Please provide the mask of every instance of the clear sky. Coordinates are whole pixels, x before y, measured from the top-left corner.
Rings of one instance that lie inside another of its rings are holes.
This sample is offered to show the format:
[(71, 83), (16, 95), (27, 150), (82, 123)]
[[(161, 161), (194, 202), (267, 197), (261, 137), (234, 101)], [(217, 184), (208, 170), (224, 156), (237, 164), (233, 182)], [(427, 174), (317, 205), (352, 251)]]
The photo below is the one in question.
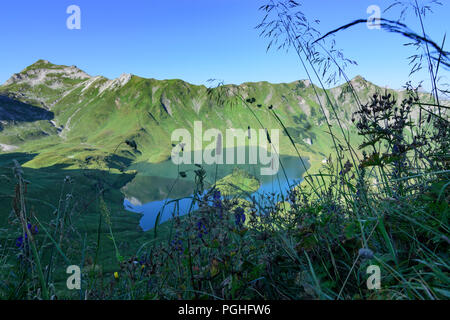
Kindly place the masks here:
[[(254, 28), (264, 16), (258, 9), (266, 0), (129, 0), (125, 1), (93, 0), (2, 0), (0, 6), (0, 28), (1, 32), (0, 57), (0, 84), (38, 59), (45, 59), (57, 64), (75, 65), (92, 75), (103, 75), (112, 79), (123, 73), (130, 73), (149, 78), (164, 79), (178, 78), (196, 84), (205, 84), (209, 78), (221, 79), (228, 83), (239, 83), (250, 81), (288, 82), (306, 78), (294, 54), (272, 50), (266, 53), (267, 39), (259, 37), (259, 31)], [(377, 30), (369, 30), (364, 24), (352, 29), (344, 31), (335, 37), (337, 44), (348, 57), (356, 60), (360, 66), (348, 69), (348, 76), (353, 77), (359, 74), (379, 85), (387, 85), (393, 88), (400, 88), (408, 78), (410, 67), (405, 59), (414, 53), (414, 49), (401, 45), (405, 41), (400, 36)], [(304, 11), (310, 20), (320, 19), (319, 30), (326, 32), (358, 18), (368, 18), (366, 11), (369, 5), (378, 5), (384, 10), (393, 0), (297, 0), (303, 4)], [(444, 33), (450, 30), (450, 1), (441, 0), (445, 4), (425, 19), (427, 32), (436, 42), (441, 43)], [(66, 28), (67, 7), (74, 4), (81, 8), (81, 30), (70, 30)], [(419, 30), (418, 21), (410, 18), (407, 22), (413, 30)], [(394, 11), (381, 17), (395, 18)], [(420, 77), (427, 81), (426, 75), (421, 73)]]

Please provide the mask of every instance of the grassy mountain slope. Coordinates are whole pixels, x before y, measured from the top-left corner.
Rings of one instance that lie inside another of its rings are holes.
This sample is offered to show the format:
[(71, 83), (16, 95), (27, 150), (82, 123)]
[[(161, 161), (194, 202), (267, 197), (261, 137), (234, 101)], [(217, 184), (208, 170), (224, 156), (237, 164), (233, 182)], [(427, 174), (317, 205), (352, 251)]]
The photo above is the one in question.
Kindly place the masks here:
[[(55, 65), (43, 59), (12, 76), (0, 89), (0, 143), (20, 147), (22, 151), (39, 154), (25, 165), (36, 168), (63, 163), (75, 167), (89, 156), (104, 162), (117, 147), (117, 154), (125, 158), (137, 161), (159, 162), (168, 159), (172, 148), (171, 133), (178, 128), (185, 128), (193, 132), (193, 121), (203, 121), (203, 131), (215, 127), (224, 133), (227, 128), (281, 129), (280, 154), (296, 155), (295, 149), (273, 113), (277, 115), (286, 128), (302, 155), (310, 157), (315, 167), (327, 155), (333, 144), (326, 119), (332, 126), (333, 133), (340, 137), (338, 143), (345, 145), (342, 134), (338, 129), (337, 120), (347, 130), (345, 134), (356, 146), (359, 142), (351, 120), (357, 105), (348, 83), (325, 91), (305, 80), (290, 83), (272, 84), (267, 82), (245, 83), (238, 85), (227, 85), (210, 89), (204, 86), (193, 85), (181, 80), (163, 80), (147, 79), (127, 74), (112, 80), (99, 76), (92, 77), (76, 67)], [(360, 102), (364, 103), (376, 92), (385, 90), (358, 76), (351, 81), (351, 85), (356, 91)], [(131, 150), (125, 143), (126, 139), (136, 141), (139, 151)], [(405, 93), (388, 90), (400, 99)], [(334, 110), (331, 103), (337, 106)]]
[[(255, 117), (267, 128), (282, 128), (267, 107), (272, 105), (274, 111), (282, 121), (302, 152), (318, 159), (326, 156), (331, 143), (320, 104), (324, 106), (325, 112), (331, 123), (336, 123), (336, 116), (331, 110), (324, 93), (307, 81), (300, 81), (284, 84), (271, 84), (267, 82), (247, 83), (239, 85), (228, 85), (210, 90), (204, 86), (196, 86), (180, 80), (165, 80), (145, 79), (137, 76), (123, 75), (117, 79), (109, 80), (100, 76), (92, 77), (75, 67), (57, 66), (43, 60), (39, 60), (7, 81), (0, 89), (0, 118), (2, 127), (0, 143), (15, 145), (27, 152), (35, 152), (39, 155), (27, 164), (32, 167), (39, 167), (62, 163), (74, 165), (75, 159), (84, 160), (88, 155), (104, 159), (123, 141), (131, 138), (137, 142), (140, 153), (134, 152), (124, 144), (119, 147), (118, 154), (135, 160), (156, 162), (167, 159), (172, 148), (170, 138), (171, 132), (178, 128), (192, 129), (194, 121), (203, 121), (204, 130), (215, 127), (224, 132), (226, 128), (241, 128), (245, 130), (248, 126), (257, 129), (261, 127)], [(342, 103), (337, 117), (348, 127), (355, 106), (353, 98), (343, 85), (328, 91), (329, 97)], [(6, 109), (21, 110), (25, 105), (41, 111), (42, 115), (23, 120), (19, 115), (7, 116)], [(359, 77), (352, 81), (364, 97), (381, 89)], [(280, 153), (294, 155), (295, 151), (284, 132), (281, 138)], [(245, 105), (242, 99), (251, 99), (255, 102)], [(320, 96), (317, 100), (315, 89)]]

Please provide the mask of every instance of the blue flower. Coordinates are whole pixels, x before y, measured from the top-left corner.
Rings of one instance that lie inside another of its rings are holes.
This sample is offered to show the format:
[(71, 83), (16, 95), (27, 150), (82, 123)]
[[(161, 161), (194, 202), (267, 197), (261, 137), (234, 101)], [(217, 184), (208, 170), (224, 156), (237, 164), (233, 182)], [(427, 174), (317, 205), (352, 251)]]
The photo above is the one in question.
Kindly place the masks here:
[(394, 145), (392, 151), (393, 149), (393, 153), (399, 153), (400, 150), (397, 144)]
[(34, 227), (30, 224), (28, 224), (28, 228), (31, 232), (33, 235), (38, 233), (39, 232), (37, 226), (34, 226)]
[[(16, 241), (16, 245), (18, 248), (22, 248), (24, 244), (24, 240), (23, 236), (21, 236), (17, 238)], [(26, 238), (26, 235), (25, 236)]]
[(208, 232), (206, 226), (200, 221), (198, 222), (197, 223), (197, 228), (199, 232), (198, 233), (198, 238), (202, 238), (204, 234), (208, 234)]
[[(16, 246), (19, 248), (23, 248), (26, 244), (27, 239), (28, 241), (28, 234), (29, 233), (25, 232), (24, 236), (21, 236), (16, 239)], [(28, 230), (31, 231), (31, 234), (36, 234), (39, 232), (37, 226), (35, 226), (33, 227), (29, 222), (27, 225)]]
[(242, 227), (243, 223), (244, 224), (246, 217), (244, 211), (245, 210), (240, 207), (239, 206), (236, 210), (235, 208), (235, 223), (238, 227)]
[(216, 201), (221, 199), (221, 192), (219, 190), (215, 190), (213, 194), (213, 199), (216, 200)]
[(182, 241), (179, 239), (175, 239), (171, 241), (171, 245), (173, 250), (180, 252), (184, 251), (183, 250)]
[(217, 190), (216, 189), (213, 193), (213, 206), (216, 208), (222, 209), (221, 194), (221, 192)]
[(30, 230), (32, 234), (36, 234), (38, 233), (38, 229), (37, 226), (33, 226), (32, 224), (28, 223), (27, 226), (28, 230)]

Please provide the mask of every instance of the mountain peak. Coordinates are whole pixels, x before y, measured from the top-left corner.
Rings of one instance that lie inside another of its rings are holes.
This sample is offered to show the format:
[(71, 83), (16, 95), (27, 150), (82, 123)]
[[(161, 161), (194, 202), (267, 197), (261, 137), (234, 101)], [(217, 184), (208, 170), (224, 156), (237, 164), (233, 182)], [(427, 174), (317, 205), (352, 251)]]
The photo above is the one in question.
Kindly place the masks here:
[(52, 63), (47, 60), (41, 59), (40, 59), (34, 63), (26, 68), (25, 70), (30, 69), (36, 69), (46, 67), (51, 68), (56, 65)]
[(351, 81), (353, 82), (357, 81), (355, 82), (367, 82), (367, 80), (363, 77), (360, 75), (355, 76)]
[(70, 66), (64, 65), (58, 65), (51, 62), (47, 60), (41, 59), (40, 59), (34, 63), (26, 68), (20, 73), (23, 73), (31, 70), (42, 69), (63, 70), (70, 70), (85, 73), (85, 72), (74, 65)]
[(63, 85), (64, 81), (69, 80), (85, 80), (91, 78), (91, 76), (75, 66), (56, 65), (46, 60), (40, 59), (19, 73), (14, 74), (11, 78), (6, 81), (5, 85), (18, 84), (28, 84), (32, 86), (44, 84), (55, 83), (59, 86)]

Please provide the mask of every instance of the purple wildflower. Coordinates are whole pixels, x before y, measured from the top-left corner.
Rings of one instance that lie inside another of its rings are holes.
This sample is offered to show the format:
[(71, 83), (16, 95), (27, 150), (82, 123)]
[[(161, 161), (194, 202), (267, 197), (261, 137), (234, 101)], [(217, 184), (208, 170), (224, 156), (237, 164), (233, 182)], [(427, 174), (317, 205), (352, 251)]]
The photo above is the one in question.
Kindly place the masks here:
[(208, 234), (208, 232), (206, 227), (200, 220), (198, 223), (197, 221), (198, 237), (201, 239), (202, 238), (204, 234)]
[(238, 227), (242, 227), (243, 223), (244, 224), (246, 217), (244, 211), (245, 210), (240, 207), (238, 207), (235, 211), (235, 223)]

